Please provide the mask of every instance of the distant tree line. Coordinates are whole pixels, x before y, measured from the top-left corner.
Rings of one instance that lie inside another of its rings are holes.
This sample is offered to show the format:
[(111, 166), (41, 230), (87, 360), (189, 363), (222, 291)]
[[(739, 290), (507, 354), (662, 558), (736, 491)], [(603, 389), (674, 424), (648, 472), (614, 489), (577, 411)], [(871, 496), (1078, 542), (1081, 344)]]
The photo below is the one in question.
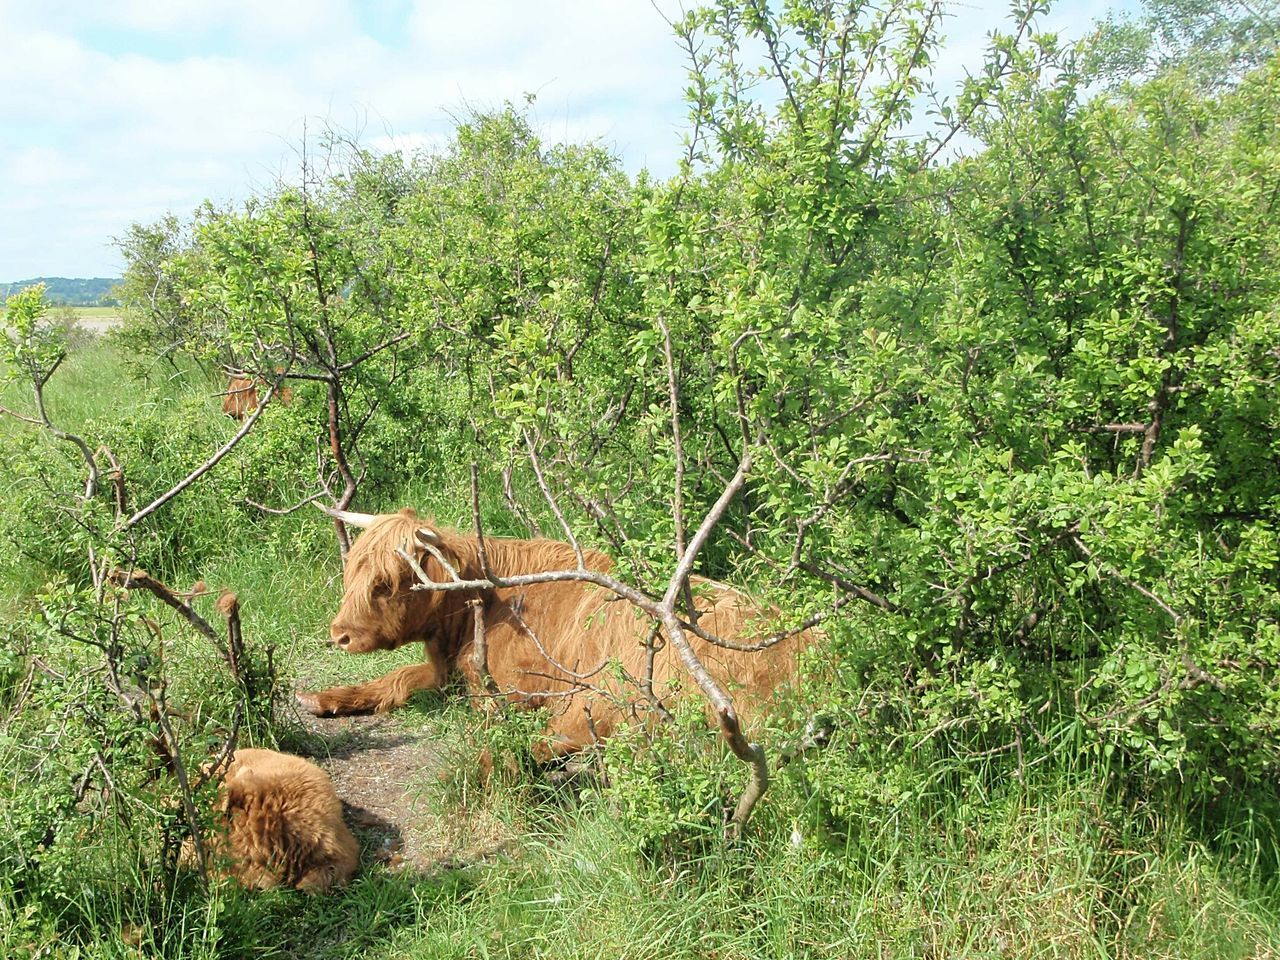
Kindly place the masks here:
[(0, 301), (28, 287), (43, 283), (45, 287), (45, 298), (49, 304), (63, 306), (117, 306), (118, 302), (112, 294), (114, 287), (121, 282), (119, 278), (84, 278), (39, 277), (10, 283), (0, 283)]

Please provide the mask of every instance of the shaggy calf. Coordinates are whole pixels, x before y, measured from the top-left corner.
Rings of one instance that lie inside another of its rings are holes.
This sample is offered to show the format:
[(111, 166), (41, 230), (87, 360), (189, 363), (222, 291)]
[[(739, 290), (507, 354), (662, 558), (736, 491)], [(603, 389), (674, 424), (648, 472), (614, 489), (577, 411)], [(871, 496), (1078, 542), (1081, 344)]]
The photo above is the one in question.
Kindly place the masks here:
[(333, 887), (345, 885), (358, 868), (358, 844), (342, 818), (342, 805), (327, 774), (313, 763), (299, 757), (261, 749), (237, 749), (221, 785), (217, 805), (221, 820), (208, 845), (215, 870), (238, 880), (244, 887), (261, 890), (285, 885), (309, 892), (324, 892)]

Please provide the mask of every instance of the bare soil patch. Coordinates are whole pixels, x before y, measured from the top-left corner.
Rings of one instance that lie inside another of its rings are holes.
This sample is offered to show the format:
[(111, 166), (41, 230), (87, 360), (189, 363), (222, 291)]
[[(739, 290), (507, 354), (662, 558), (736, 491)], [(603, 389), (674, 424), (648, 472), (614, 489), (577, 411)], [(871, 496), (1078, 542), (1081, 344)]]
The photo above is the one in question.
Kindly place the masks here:
[(444, 808), (439, 799), (438, 781), (449, 773), (450, 754), (436, 730), (408, 725), (392, 714), (338, 718), (317, 718), (302, 712), (298, 719), (309, 734), (303, 751), (328, 772), (345, 806), (349, 824), (362, 845), (362, 864), (383, 863), (389, 867), (427, 873), (473, 863), (508, 847), (513, 834), (498, 818), (483, 810)]

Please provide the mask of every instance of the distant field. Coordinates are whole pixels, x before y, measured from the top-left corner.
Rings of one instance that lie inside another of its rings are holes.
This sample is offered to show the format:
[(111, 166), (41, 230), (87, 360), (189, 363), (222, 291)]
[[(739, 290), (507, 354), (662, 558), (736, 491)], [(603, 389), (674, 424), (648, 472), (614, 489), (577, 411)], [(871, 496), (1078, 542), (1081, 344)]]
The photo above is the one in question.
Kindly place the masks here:
[[(76, 306), (65, 309), (73, 310), (82, 326), (96, 333), (101, 333), (118, 326), (121, 321), (119, 307), (85, 306)], [(5, 308), (0, 305), (0, 319), (5, 315)], [(59, 307), (51, 307), (53, 311), (64, 309)]]

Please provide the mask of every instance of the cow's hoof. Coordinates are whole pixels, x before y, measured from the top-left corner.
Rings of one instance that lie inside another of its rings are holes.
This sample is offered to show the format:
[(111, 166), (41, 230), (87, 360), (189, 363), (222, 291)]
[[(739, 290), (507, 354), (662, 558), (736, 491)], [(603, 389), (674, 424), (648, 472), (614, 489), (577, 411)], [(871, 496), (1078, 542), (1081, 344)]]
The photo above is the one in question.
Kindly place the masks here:
[(300, 707), (315, 716), (321, 717), (329, 715), (329, 711), (325, 709), (321, 702), (319, 695), (312, 693), (296, 693), (295, 698)]

